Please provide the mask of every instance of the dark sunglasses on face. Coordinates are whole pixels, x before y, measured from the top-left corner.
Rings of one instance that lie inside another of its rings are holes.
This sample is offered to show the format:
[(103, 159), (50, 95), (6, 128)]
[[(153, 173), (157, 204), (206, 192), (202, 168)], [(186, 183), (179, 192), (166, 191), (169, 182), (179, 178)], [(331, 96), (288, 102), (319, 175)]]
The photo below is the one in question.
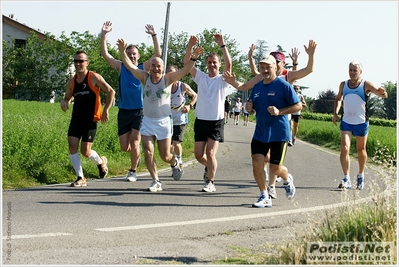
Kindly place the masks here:
[(74, 63), (81, 63), (81, 64), (86, 61), (88, 60), (84, 60), (74, 59), (74, 61), (73, 59)]

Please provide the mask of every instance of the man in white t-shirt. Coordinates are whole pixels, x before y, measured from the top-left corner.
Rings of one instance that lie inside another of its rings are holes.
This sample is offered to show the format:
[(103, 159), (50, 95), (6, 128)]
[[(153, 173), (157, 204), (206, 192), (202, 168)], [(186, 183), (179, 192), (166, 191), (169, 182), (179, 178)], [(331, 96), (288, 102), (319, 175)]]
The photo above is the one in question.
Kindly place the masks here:
[(234, 106), (234, 124), (237, 125), (238, 125), (239, 119), (240, 114), (242, 109), (242, 103), (240, 98), (237, 98), (236, 102)]
[[(224, 141), (224, 104), (229, 84), (223, 80), (223, 75), (218, 72), (222, 64), (220, 56), (216, 53), (211, 53), (206, 58), (206, 64), (208, 71), (207, 75), (199, 69), (194, 67), (190, 70), (193, 80), (198, 86), (197, 93), (196, 118), (194, 126), (195, 140), (195, 146), (194, 151), (196, 159), (205, 166), (204, 178), (205, 184), (202, 191), (207, 192), (216, 192), (214, 182), (217, 166), (216, 155), (219, 143)], [(214, 40), (220, 47), (222, 51), (225, 65), (224, 70), (231, 71), (232, 64), (230, 55), (221, 34), (214, 34)], [(195, 45), (199, 42), (195, 36), (191, 36), (189, 42), (184, 62), (188, 63), (190, 53)]]

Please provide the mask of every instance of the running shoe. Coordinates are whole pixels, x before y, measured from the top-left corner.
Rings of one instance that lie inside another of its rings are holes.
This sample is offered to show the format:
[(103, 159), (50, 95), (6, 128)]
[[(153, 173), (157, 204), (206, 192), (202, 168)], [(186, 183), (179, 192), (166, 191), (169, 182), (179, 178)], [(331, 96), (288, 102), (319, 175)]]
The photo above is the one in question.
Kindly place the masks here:
[(81, 177), (77, 177), (77, 180), (69, 185), (71, 186), (69, 187), (83, 187), (87, 186), (87, 183), (85, 178)]
[(99, 176), (101, 179), (105, 177), (108, 173), (107, 158), (105, 156), (101, 156), (102, 162), (102, 164), (97, 165), (99, 170)]
[(286, 192), (286, 195), (287, 199), (292, 200), (294, 198), (296, 190), (293, 182), (293, 178), (291, 174), (289, 174), (288, 183), (286, 184), (284, 184)]
[(153, 181), (148, 189), (150, 192), (154, 192), (161, 191), (163, 190), (161, 184), (161, 182), (156, 180), (153, 180)]
[(352, 187), (350, 179), (346, 176), (345, 176), (341, 181), (338, 187), (338, 188), (351, 189)]
[(277, 196), (275, 187), (270, 187), (269, 185), (268, 189), (268, 193), (271, 199), (277, 199)]
[(357, 188), (358, 190), (362, 190), (364, 187), (364, 176), (360, 174), (358, 174), (357, 177)]
[(261, 194), (258, 200), (252, 206), (252, 207), (263, 208), (268, 207), (266, 208), (271, 208), (272, 206), (272, 201), (270, 197), (269, 196), (267, 197), (263, 194)]
[(202, 190), (204, 192), (215, 192), (216, 190), (216, 189), (213, 182), (209, 180), (208, 179), (204, 186)]
[(126, 181), (130, 182), (134, 182), (138, 180), (137, 179), (136, 172), (134, 172), (131, 170), (130, 170), (127, 175), (126, 180)]
[(174, 180), (177, 181), (181, 179), (183, 172), (182, 167), (181, 169), (181, 164), (178, 164), (178, 162), (175, 166), (171, 166), (172, 170), (172, 175)]

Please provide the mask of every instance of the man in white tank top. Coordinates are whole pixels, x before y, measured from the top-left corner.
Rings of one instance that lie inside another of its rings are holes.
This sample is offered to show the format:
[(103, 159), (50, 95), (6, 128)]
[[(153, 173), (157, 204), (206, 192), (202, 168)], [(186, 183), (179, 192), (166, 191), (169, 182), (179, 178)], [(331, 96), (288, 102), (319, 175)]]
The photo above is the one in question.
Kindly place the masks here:
[(185, 76), (191, 69), (194, 65), (194, 61), (203, 53), (203, 47), (197, 47), (193, 52), (188, 55), (192, 59), (187, 62), (183, 68), (175, 72), (163, 74), (164, 68), (164, 63), (162, 59), (158, 57), (153, 57), (150, 62), (150, 72), (145, 71), (132, 64), (125, 51), (127, 44), (123, 39), (118, 39), (117, 44), (123, 63), (126, 67), (141, 83), (143, 87), (143, 100), (144, 106), (143, 111), (144, 115), (141, 129), (140, 130), (146, 165), (153, 180), (148, 190), (152, 192), (162, 191), (161, 183), (158, 177), (157, 168), (154, 158), (154, 150), (156, 140), (160, 158), (171, 165), (173, 172), (173, 178), (178, 181), (182, 175), (182, 170), (176, 158), (172, 155), (170, 151), (172, 131), (171, 111), (170, 104), (171, 88), (172, 84)]
[[(183, 82), (177, 81), (172, 84), (171, 89), (171, 108), (173, 123), (173, 132), (172, 139), (171, 152), (177, 159), (182, 170), (183, 170), (182, 161), (182, 155), (183, 151), (181, 143), (183, 142), (185, 130), (188, 123), (188, 114), (189, 110), (193, 108), (197, 100), (197, 95), (193, 89), (187, 84)], [(172, 65), (167, 68), (166, 73), (172, 72), (176, 72), (178, 69), (176, 65)], [(186, 100), (186, 96), (192, 98), (188, 105)]]
[(350, 177), (350, 147), (353, 134), (356, 138), (356, 145), (358, 153), (358, 159), (359, 171), (356, 178), (358, 191), (364, 189), (364, 171), (367, 160), (367, 155), (366, 146), (369, 128), (369, 120), (367, 112), (367, 102), (370, 92), (382, 98), (387, 98), (388, 94), (384, 88), (375, 86), (370, 82), (366, 81), (361, 78), (362, 70), (362, 65), (357, 61), (352, 61), (349, 65), (349, 73), (350, 79), (340, 83), (339, 90), (334, 105), (334, 113), (332, 121), (336, 126), (339, 119), (338, 115), (343, 103), (343, 113), (340, 126), (341, 134), (341, 144), (340, 161), (344, 176), (338, 187), (347, 189), (352, 188)]

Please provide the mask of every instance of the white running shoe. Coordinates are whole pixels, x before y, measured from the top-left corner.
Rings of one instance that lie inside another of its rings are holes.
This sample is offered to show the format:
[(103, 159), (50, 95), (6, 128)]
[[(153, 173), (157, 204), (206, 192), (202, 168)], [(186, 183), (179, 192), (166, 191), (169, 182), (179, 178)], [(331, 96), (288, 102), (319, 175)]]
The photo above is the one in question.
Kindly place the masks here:
[(272, 206), (272, 201), (270, 197), (269, 196), (267, 197), (263, 194), (261, 194), (258, 200), (252, 206), (252, 207), (263, 208), (268, 207), (266, 208), (271, 208)]
[(358, 190), (362, 190), (364, 187), (364, 176), (360, 174), (358, 174), (357, 177), (357, 188)]
[(209, 180), (208, 180), (204, 186), (202, 190), (204, 192), (215, 192), (216, 190), (216, 189), (213, 182)]
[(341, 181), (338, 187), (338, 188), (351, 189), (352, 187), (351, 182), (349, 178), (345, 176)]
[(126, 181), (130, 182), (134, 182), (138, 180), (137, 179), (136, 172), (130, 171), (129, 171), (126, 178)]
[(277, 199), (277, 196), (275, 187), (270, 187), (269, 185), (268, 189), (268, 193), (271, 199)]
[(286, 192), (286, 195), (287, 199), (292, 200), (294, 198), (296, 190), (293, 182), (293, 178), (291, 174), (289, 174), (289, 178), (288, 181), (290, 181), (286, 184), (284, 184)]
[(154, 180), (151, 184), (149, 188), (148, 188), (150, 192), (153, 192), (162, 191), (162, 189), (161, 182), (156, 180)]

